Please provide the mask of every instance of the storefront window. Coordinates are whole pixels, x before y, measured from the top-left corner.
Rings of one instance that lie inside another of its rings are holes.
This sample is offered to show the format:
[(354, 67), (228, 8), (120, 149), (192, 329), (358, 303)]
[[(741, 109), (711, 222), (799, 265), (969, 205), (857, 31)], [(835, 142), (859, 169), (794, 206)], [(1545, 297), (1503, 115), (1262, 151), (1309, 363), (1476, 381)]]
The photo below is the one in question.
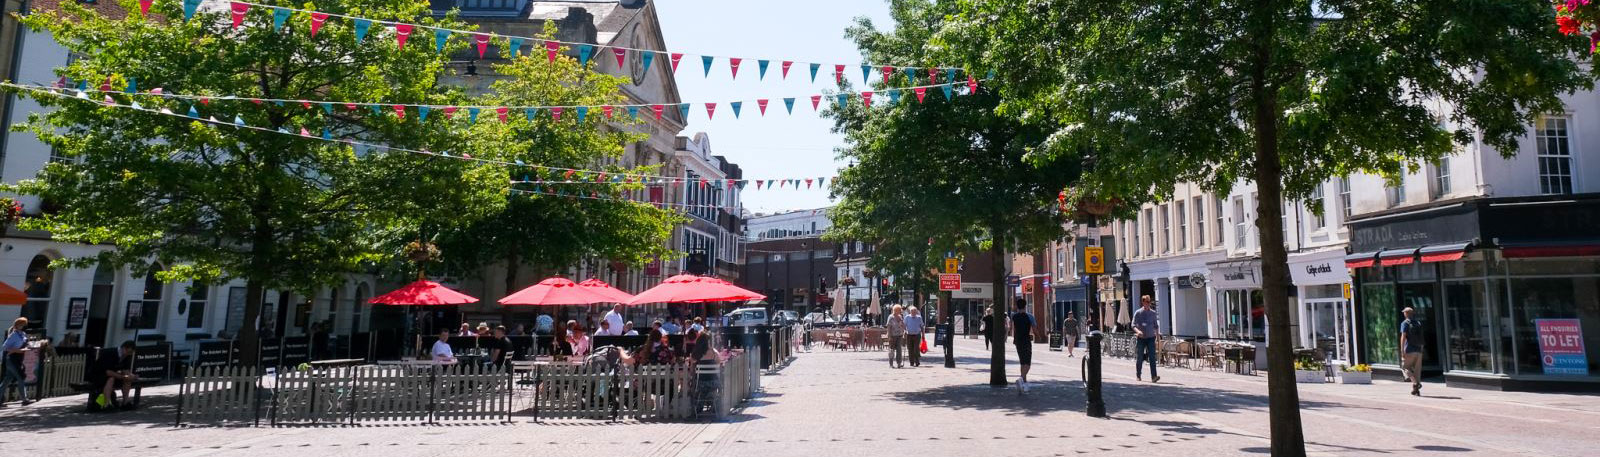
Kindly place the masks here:
[(1512, 259), (1507, 261), (1512, 276), (1558, 275), (1593, 275), (1600, 274), (1600, 259), (1590, 258), (1539, 258), (1535, 259)]
[(1484, 280), (1469, 281), (1449, 281), (1444, 283), (1448, 336), (1446, 340), (1451, 370), (1458, 370), (1488, 372), (1492, 371), (1493, 353), (1493, 308), (1487, 299), (1491, 292), (1486, 290), (1487, 284)]
[(1223, 306), (1219, 309), (1223, 337), (1227, 339), (1240, 339), (1261, 340), (1265, 338), (1265, 325), (1263, 297), (1259, 289), (1245, 289), (1243, 290), (1226, 290), (1221, 292)]
[[(1511, 284), (1515, 334), (1515, 364), (1519, 374), (1544, 374), (1544, 369), (1536, 324), (1536, 319), (1578, 319), (1584, 342), (1589, 375), (1600, 375), (1600, 345), (1596, 343), (1600, 334), (1600, 277), (1569, 277), (1565, 278), (1512, 278)], [(1512, 270), (1529, 267), (1513, 260)]]
[(1398, 364), (1398, 342), (1399, 314), (1397, 309), (1395, 289), (1393, 285), (1387, 284), (1362, 285), (1361, 292), (1363, 298), (1361, 307), (1365, 325), (1367, 358), (1371, 363), (1388, 364)]
[(1458, 261), (1440, 263), (1442, 276), (1444, 278), (1477, 278), (1485, 276), (1487, 266), (1485, 262), (1485, 254), (1481, 252), (1470, 252)]

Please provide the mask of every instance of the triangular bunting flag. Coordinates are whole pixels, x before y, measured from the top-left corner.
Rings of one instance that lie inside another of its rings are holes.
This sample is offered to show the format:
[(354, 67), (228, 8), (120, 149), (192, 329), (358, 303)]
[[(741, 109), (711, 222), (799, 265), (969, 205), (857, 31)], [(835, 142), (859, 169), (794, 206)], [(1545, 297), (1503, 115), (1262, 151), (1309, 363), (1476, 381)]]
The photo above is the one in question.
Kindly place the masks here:
[(758, 80), (764, 80), (764, 75), (768, 68), (769, 64), (768, 60), (760, 59), (762, 60), (758, 60)]
[(888, 89), (889, 98), (889, 102), (891, 105), (898, 104), (899, 99), (901, 94), (899, 89)]
[(836, 84), (843, 84), (843, 76), (842, 72), (845, 66), (846, 65), (840, 64), (836, 64), (835, 67)]
[(558, 121), (560, 120), (562, 113), (564, 109), (561, 107), (554, 107), (550, 109), (552, 114), (552, 119)]
[(232, 26), (235, 30), (241, 25), (250, 6), (249, 4), (237, 2), (230, 2), (230, 9), (232, 20)]
[(821, 95), (812, 95), (811, 98), (814, 110), (818, 110), (821, 97)]
[(627, 109), (632, 120), (638, 120), (639, 107), (637, 106), (628, 106)]
[(544, 44), (548, 62), (553, 63), (559, 50), (560, 43), (553, 41), (545, 41)]
[(187, 116), (193, 118), (198, 118), (199, 116), (197, 110), (192, 104), (187, 112)]
[(327, 128), (323, 128), (321, 138), (325, 140), (331, 140), (332, 138), (331, 131)]
[(450, 120), (453, 119), (453, 115), (458, 111), (458, 107), (447, 107), (443, 109), (446, 120)]
[(623, 67), (626, 56), (626, 48), (614, 47), (612, 49), (618, 68)]
[(196, 11), (202, 0), (183, 0), (184, 16), (185, 21), (191, 20)]
[(382, 116), (382, 110), (381, 106), (376, 104), (368, 105), (371, 110), (374, 116)]
[(490, 41), (490, 36), (485, 34), (474, 34), (473, 37), (480, 58), (484, 58), (486, 53), (487, 48)]
[(678, 105), (680, 116), (682, 120), (687, 120), (690, 107), (690, 103), (682, 103)]
[(954, 68), (945, 68), (946, 76), (946, 83), (955, 83), (958, 70)]
[(395, 24), (394, 27), (396, 32), (397, 48), (403, 49), (411, 34), (414, 26), (410, 24)]
[(706, 111), (708, 119), (713, 119), (716, 106), (716, 102), (709, 102), (705, 103)]
[(580, 106), (575, 108), (577, 115), (576, 121), (580, 123), (585, 121), (587, 116), (588, 108), (587, 106)]
[(943, 93), (947, 100), (952, 99), (952, 88), (951, 84), (944, 84), (940, 86), (943, 91)]
[(762, 181), (760, 180), (755, 180), (756, 190), (760, 190), (762, 186)]
[(310, 29), (310, 33), (312, 37), (315, 37), (318, 32), (328, 18), (330, 14), (319, 12), (312, 12), (311, 17), (312, 21)]
[[(529, 122), (535, 121), (538, 110), (538, 108), (525, 108), (524, 112), (526, 120), (531, 121)], [(521, 165), (520, 160), (517, 164)]]
[(887, 84), (894, 72), (894, 67), (890, 66), (881, 66), (882, 79), (885, 84)]
[(847, 103), (848, 95), (844, 93), (836, 94), (837, 103), (836, 104), (838, 108), (844, 108)]
[(939, 68), (928, 68), (929, 84), (936, 84), (938, 79), (939, 72)]
[(246, 124), (244, 120), (238, 115), (236, 115), (234, 120), (233, 122), (235, 126), (242, 127), (246, 126)]
[(915, 84), (915, 80), (917, 72), (915, 67), (905, 67), (904, 70), (907, 78), (908, 84)]
[(503, 123), (508, 121), (508, 116), (509, 108), (505, 107), (500, 107), (495, 109), (497, 116), (498, 120)]
[(792, 115), (793, 108), (795, 100), (795, 98), (790, 97), (782, 99), (786, 107), (787, 112)]
[(731, 79), (736, 79), (738, 70), (742, 59), (740, 58), (729, 58), (729, 65), (731, 73)]
[(430, 111), (430, 108), (427, 106), (418, 106), (418, 121), (426, 121), (427, 118)]
[(602, 110), (604, 115), (607, 119), (611, 119), (613, 117), (613, 113), (614, 107), (609, 105), (605, 105), (607, 106), (602, 106)]
[(524, 41), (524, 38), (515, 37), (509, 38), (507, 50), (510, 52), (510, 57), (515, 58), (518, 56)]
[(809, 66), (811, 81), (814, 84), (819, 69), (821, 64), (815, 63), (811, 63)]
[(282, 8), (273, 8), (273, 27), (275, 32), (281, 32), (285, 23), (290, 16), (291, 12), (290, 10)]
[(439, 29), (435, 29), (435, 36), (436, 52), (442, 53), (447, 42), (450, 34), (449, 30)]
[(653, 61), (653, 59), (656, 53), (651, 51), (647, 51), (640, 54), (639, 57), (641, 59), (642, 67), (645, 72), (649, 72), (648, 71)]
[(976, 79), (969, 75), (967, 82), (967, 86), (969, 90), (969, 94), (971, 93), (975, 93), (978, 87), (978, 83)]
[(863, 85), (867, 84), (869, 80), (872, 67), (866, 64), (860, 65), (863, 75)]
[(913, 89), (919, 103), (921, 103), (924, 101), (926, 93), (926, 87), (917, 87)]
[(781, 79), (786, 80), (787, 74), (793, 63), (792, 61), (781, 61)]
[(142, 16), (147, 15), (150, 8), (154, 0), (139, 0), (139, 5)]
[(365, 37), (370, 30), (371, 22), (370, 20), (362, 19), (354, 19), (353, 22), (354, 34), (356, 42), (359, 43), (363, 42)]
[(670, 53), (670, 60), (671, 68), (674, 73), (677, 71), (679, 64), (683, 56), (683, 53)]
[(869, 91), (865, 91), (861, 93), (865, 106), (871, 108), (872, 102), (873, 92)]
[(759, 113), (764, 116), (766, 108), (768, 104), (768, 99), (758, 99), (757, 101)]
[(469, 119), (469, 123), (475, 123), (478, 116), (480, 112), (480, 108), (474, 107), (469, 107), (468, 109)]
[(664, 110), (664, 105), (656, 104), (651, 106), (654, 116), (655, 120), (660, 120)]
[(309, 137), (311, 136), (309, 132), (306, 128), (302, 126), (300, 129), (300, 135), (305, 137)]
[(325, 114), (331, 115), (333, 112), (333, 107), (331, 103), (322, 103), (322, 104)]
[(729, 102), (731, 108), (737, 120), (739, 118), (742, 105), (742, 101)]
[(124, 92), (131, 94), (135, 94), (138, 92), (137, 87), (137, 78), (128, 78), (128, 84)]
[(813, 179), (808, 178), (804, 180), (808, 189), (810, 189), (812, 185), (813, 181)]
[(710, 68), (714, 59), (714, 56), (702, 56), (702, 59), (704, 71), (704, 76), (708, 77)]
[(579, 46), (579, 59), (580, 67), (586, 67), (593, 53), (594, 49), (593, 45), (584, 44)]
[(392, 105), (397, 117), (402, 119), (405, 118), (406, 112), (404, 105)]
[(818, 180), (818, 187), (820, 188), (825, 186), (826, 182), (826, 178), (824, 177), (819, 177)]

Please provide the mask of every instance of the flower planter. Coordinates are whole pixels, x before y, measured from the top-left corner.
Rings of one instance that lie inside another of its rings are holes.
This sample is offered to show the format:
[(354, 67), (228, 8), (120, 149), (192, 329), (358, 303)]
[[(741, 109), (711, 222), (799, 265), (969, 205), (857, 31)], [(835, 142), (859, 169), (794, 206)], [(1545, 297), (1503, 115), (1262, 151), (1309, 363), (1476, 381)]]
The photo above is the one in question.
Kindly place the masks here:
[(1349, 371), (1345, 372), (1340, 372), (1338, 378), (1340, 384), (1371, 384), (1372, 378), (1371, 372), (1358, 372)]
[(1326, 379), (1323, 371), (1317, 371), (1295, 370), (1295, 379), (1297, 383), (1325, 383)]

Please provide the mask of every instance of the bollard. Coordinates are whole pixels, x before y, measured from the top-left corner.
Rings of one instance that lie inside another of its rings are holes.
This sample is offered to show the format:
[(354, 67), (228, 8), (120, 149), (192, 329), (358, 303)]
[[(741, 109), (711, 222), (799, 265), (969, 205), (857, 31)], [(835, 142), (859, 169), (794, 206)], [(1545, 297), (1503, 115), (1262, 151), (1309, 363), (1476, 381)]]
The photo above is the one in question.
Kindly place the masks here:
[(1093, 331), (1086, 337), (1088, 350), (1087, 365), (1087, 373), (1085, 378), (1087, 405), (1086, 414), (1091, 417), (1106, 418), (1106, 411), (1102, 396), (1101, 341), (1104, 335), (1099, 331)]

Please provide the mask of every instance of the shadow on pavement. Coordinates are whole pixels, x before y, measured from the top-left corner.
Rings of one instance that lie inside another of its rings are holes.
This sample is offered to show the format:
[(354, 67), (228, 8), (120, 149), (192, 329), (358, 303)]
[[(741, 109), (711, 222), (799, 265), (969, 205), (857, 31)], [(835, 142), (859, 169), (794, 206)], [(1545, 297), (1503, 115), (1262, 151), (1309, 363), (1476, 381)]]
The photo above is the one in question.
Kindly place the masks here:
[(144, 395), (140, 400), (141, 406), (135, 410), (88, 413), (85, 403), (85, 395), (80, 394), (67, 397), (52, 398), (26, 407), (11, 405), (0, 411), (0, 430), (17, 431), (34, 431), (38, 433), (52, 433), (76, 427), (110, 425), (155, 428), (173, 428), (176, 417), (176, 397), (169, 395)]
[[(945, 408), (983, 410), (1030, 416), (1059, 411), (1083, 411), (1085, 407), (1085, 390), (1082, 381), (1045, 380), (1030, 382), (1030, 392), (1020, 395), (1016, 387), (995, 388), (985, 384), (970, 384), (943, 386), (916, 391), (886, 393), (886, 397), (913, 404)], [(1266, 410), (1268, 402), (1267, 395), (1191, 386), (1178, 386), (1159, 384), (1108, 384), (1105, 397), (1109, 413), (1114, 416), (1120, 411), (1129, 408), (1127, 402), (1136, 402), (1160, 412), (1174, 413), (1189, 412), (1235, 412), (1252, 409)], [(1306, 409), (1357, 408), (1347, 404), (1317, 401), (1301, 400), (1300, 407)]]

